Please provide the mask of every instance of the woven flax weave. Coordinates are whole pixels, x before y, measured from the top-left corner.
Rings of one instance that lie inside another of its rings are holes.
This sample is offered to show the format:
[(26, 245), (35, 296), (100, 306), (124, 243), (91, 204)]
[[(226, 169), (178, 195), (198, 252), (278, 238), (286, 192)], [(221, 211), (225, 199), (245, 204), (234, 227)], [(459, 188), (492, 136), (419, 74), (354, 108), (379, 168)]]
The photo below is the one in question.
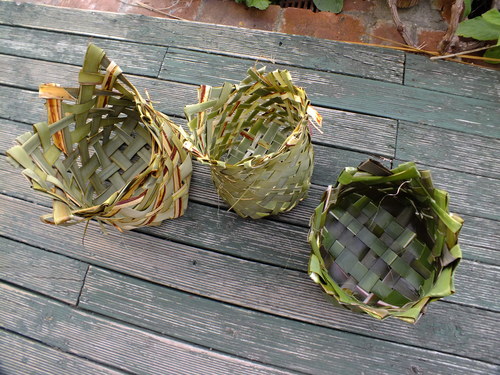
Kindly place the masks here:
[(103, 50), (91, 44), (87, 50), (83, 66), (79, 74), (79, 88), (67, 89), (54, 84), (40, 85), (40, 97), (46, 99), (48, 121), (33, 125), (33, 132), (25, 133), (17, 138), (18, 145), (7, 151), (9, 162), (22, 169), (33, 188), (53, 198), (53, 212), (42, 217), (43, 222), (60, 225), (69, 225), (84, 220), (96, 219), (100, 222), (111, 224), (120, 230), (127, 230), (146, 225), (158, 225), (162, 220), (181, 216), (187, 205), (191, 171), (191, 158), (184, 149), (176, 128), (166, 116), (156, 111), (149, 102), (145, 100), (123, 74), (118, 66), (107, 58)]
[(392, 170), (387, 169), (377, 162), (370, 160), (355, 168), (346, 168), (339, 177), (335, 188), (329, 187), (312, 217), (309, 238), (312, 250), (309, 266), (309, 272), (312, 279), (323, 287), (324, 291), (342, 305), (356, 311), (361, 311), (380, 319), (392, 316), (412, 323), (416, 322), (429, 302), (454, 293), (453, 279), (454, 271), (461, 257), (458, 236), (463, 220), (459, 217), (448, 212), (448, 193), (433, 187), (429, 172), (416, 169), (415, 163), (405, 163)]
[(309, 127), (309, 121), (320, 127), (321, 117), (310, 105), (304, 90), (293, 85), (290, 74), (286, 71), (275, 71), (266, 74), (264, 69), (250, 68), (248, 72), (248, 77), (237, 85), (226, 83), (220, 87), (201, 86), (198, 91), (199, 97), (199, 104), (186, 106), (185, 110), (191, 135), (186, 135), (185, 147), (201, 162), (210, 165), (212, 178), (220, 196), (242, 217), (258, 218), (290, 210), (305, 197), (309, 187), (313, 168), (313, 152)]

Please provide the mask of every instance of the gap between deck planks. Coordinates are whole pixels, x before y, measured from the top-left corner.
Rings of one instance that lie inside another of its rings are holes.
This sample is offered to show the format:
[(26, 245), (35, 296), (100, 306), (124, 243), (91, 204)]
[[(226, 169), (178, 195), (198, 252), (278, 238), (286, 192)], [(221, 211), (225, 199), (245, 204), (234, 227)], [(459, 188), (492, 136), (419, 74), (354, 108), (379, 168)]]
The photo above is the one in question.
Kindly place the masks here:
[[(270, 363), (307, 372), (330, 374), (333, 367), (340, 373), (348, 371), (356, 374), (371, 364), (367, 362), (358, 360), (355, 353), (351, 351), (353, 346), (362, 348), (367, 344), (372, 348), (372, 343), (365, 337), (349, 337), (342, 333), (300, 323), (293, 323), (282, 318), (266, 315), (168, 289), (142, 281), (93, 267), (90, 271), (82, 295), (82, 306), (87, 309), (107, 315), (114, 316), (144, 327), (195, 342), (205, 342), (210, 346), (225, 351), (235, 351), (256, 357), (259, 362)], [(377, 351), (373, 353), (373, 360), (378, 361), (379, 356), (386, 352), (395, 353), (405, 356), (412, 352), (388, 343), (379, 341), (375, 344)], [(413, 359), (411, 353), (403, 365), (395, 366), (402, 372), (413, 365), (422, 367), (422, 363)], [(315, 337), (314, 344), (304, 348), (303, 339), (309, 336)], [(387, 356), (384, 366), (393, 367), (394, 358)], [(336, 350), (332, 351), (328, 344), (332, 341), (336, 342)], [(314, 363), (315, 356), (328, 359)], [(253, 352), (247, 354), (249, 341)], [(136, 318), (145, 313), (147, 320)], [(378, 368), (382, 372), (389, 371), (388, 368)], [(342, 359), (343, 365), (335, 367)], [(148, 308), (155, 305), (156, 309)]]
[[(310, 214), (319, 201), (324, 187), (314, 186), (312, 187), (308, 198), (291, 212), (274, 217), (270, 220), (254, 221), (237, 219), (232, 213), (226, 212), (228, 208), (218, 197), (211, 181), (206, 167), (195, 163), (195, 170), (191, 186), (189, 210), (185, 213), (185, 217), (174, 221), (165, 221), (162, 225), (163, 237), (182, 242), (182, 238), (193, 238), (192, 226), (198, 216), (195, 215), (201, 211), (203, 218), (209, 218), (201, 220), (202, 225), (198, 225), (197, 230), (209, 239), (213, 237), (213, 241), (206, 241), (205, 247), (211, 243), (215, 245), (225, 245), (225, 248), (238, 249), (241, 254), (256, 248), (250, 245), (255, 241), (253, 233), (273, 233), (274, 225), (285, 233), (278, 233), (278, 237), (295, 238), (296, 233), (303, 233), (304, 237), (307, 230), (294, 227), (283, 227), (280, 223), (286, 223), (307, 228)], [(460, 241), (466, 259), (488, 263), (494, 265), (500, 265), (498, 250), (494, 245), (500, 240), (500, 234), (496, 229), (499, 222), (468, 216), (464, 216), (468, 225), (464, 227)], [(1, 193), (45, 205), (50, 205), (49, 200), (42, 197), (27, 186), (25, 179), (2, 158), (0, 158), (0, 180), (13, 182), (10, 186), (0, 189)], [(272, 264), (285, 260), (284, 264), (291, 268), (303, 269), (305, 263), (301, 265), (305, 255), (297, 256), (285, 249), (270, 249), (263, 252), (267, 257), (258, 259)], [(236, 230), (242, 238), (240, 246), (236, 246), (226, 238), (232, 229)], [(215, 217), (218, 222), (218, 231), (214, 232), (212, 228), (205, 228), (206, 224), (212, 222)], [(259, 243), (268, 245), (274, 241), (258, 241)], [(204, 209), (195, 203), (205, 204)], [(246, 253), (246, 257), (253, 253)]]
[[(173, 86), (176, 87), (182, 87), (182, 85), (178, 86)], [(486, 199), (484, 202), (486, 203)], [(320, 148), (319, 148), (320, 150), (322, 149)], [(482, 180), (485, 181), (487, 180)], [(153, 84), (153, 86), (154, 86), (154, 85)]]
[[(432, 168), (437, 185), (450, 191), (451, 199), (451, 209), (456, 212), (467, 215), (468, 219), (462, 233), (462, 241), (471, 247), (471, 259), (490, 259), (489, 262), (495, 259), (495, 252), (485, 252), (484, 246), (497, 250), (492, 245), (499, 236), (496, 228), (498, 224), (492, 221), (470, 216), (489, 215), (492, 220), (492, 202), (495, 202), (496, 191), (494, 187), (500, 184), (499, 180), (436, 168)], [(316, 171), (313, 177), (313, 182), (325, 185), (332, 183), (344, 165), (356, 165), (368, 156), (361, 154), (340, 150), (336, 151), (343, 157), (333, 160), (329, 158), (327, 148), (316, 145)], [(191, 192), (191, 197), (201, 202), (217, 205), (221, 203), (214, 190), (206, 168), (195, 163), (195, 170)], [(279, 216), (275, 219), (306, 226), (312, 211), (318, 203), (324, 187), (313, 185), (310, 192), (310, 197), (289, 213)], [(0, 129), (1, 137), (0, 144), (3, 150), (9, 147), (16, 136), (31, 128), (27, 125), (0, 119), (3, 125)], [(0, 101), (0, 108), (3, 102), (6, 106), (5, 111), (17, 110), (15, 105), (9, 105), (8, 101)], [(42, 117), (43, 107), (36, 107), (40, 117)], [(35, 119), (35, 115), (22, 120), (27, 121)], [(474, 243), (478, 241), (482, 242), (479, 248)], [(28, 113), (20, 113), (22, 117)], [(19, 98), (22, 93), (15, 95)]]
[(84, 278), (88, 269), (88, 265), (80, 261), (32, 247), (28, 245), (16, 242), (0, 236), (0, 276), (2, 280), (13, 283), (37, 292), (50, 295), (64, 302), (76, 305), (83, 285)]
[[(394, 154), (397, 122), (393, 120), (322, 108), (320, 110), (324, 118), (324, 134), (320, 135), (317, 131), (313, 130), (313, 134), (315, 141), (328, 145), (333, 142), (344, 147), (363, 151), (369, 149), (373, 153), (393, 158)], [(36, 91), (40, 82), (56, 82), (66, 86), (76, 86), (79, 67), (59, 63), (39, 61), (31, 59), (6, 55), (0, 55), (0, 62), (5, 68), (0, 74), (0, 83)], [(132, 80), (140, 90), (147, 89), (151, 96), (157, 108), (171, 115), (183, 116), (184, 104), (196, 102), (196, 86), (155, 80), (136, 76), (131, 76)], [(36, 113), (33, 117), (29, 116), (31, 122), (39, 120), (43, 112), (43, 103), (38, 98), (39, 105), (32, 109)], [(371, 137), (367, 141), (366, 136), (366, 128), (370, 129)], [(164, 86), (167, 92), (158, 91), (160, 85)], [(11, 82), (11, 76), (16, 76), (16, 82)], [(19, 120), (19, 116), (13, 112), (12, 116)], [(14, 111), (6, 108), (6, 113)], [(27, 113), (21, 115), (26, 118)]]
[(118, 322), (54, 301), (0, 282), (0, 294), (3, 302), (0, 306), (2, 314), (2, 325), (10, 331), (15, 330), (21, 334), (67, 353), (83, 356), (87, 359), (133, 374), (194, 374), (202, 368), (209, 374), (278, 374), (282, 375), (291, 373), (270, 366), (239, 358), (160, 335), (134, 327), (129, 324)]
[[(404, 52), (387, 50), (364, 46), (363, 48), (348, 43), (256, 30), (250, 30), (234, 27), (139, 16), (51, 7), (29, 4), (18, 4), (0, 1), (0, 24), (42, 29), (111, 39), (124, 40), (150, 45), (175, 46), (207, 52), (274, 60), (287, 65), (301, 66), (387, 81), (402, 83), (403, 76)], [(37, 16), (40, 12), (44, 12), (44, 17)]]
[[(500, 115), (500, 111), (493, 102), (435, 92), (430, 99), (427, 90), (389, 83), (294, 67), (292, 72), (296, 83), (305, 87), (314, 104), (328, 108), (339, 109), (396, 119), (426, 123), (438, 127), (491, 137), (500, 136), (500, 131), (495, 125), (495, 113)], [(250, 60), (185, 50), (171, 47), (166, 55), (159, 78), (192, 84), (219, 84), (224, 80), (238, 81), (244, 77), (246, 71), (254, 62)], [(31, 70), (16, 68), (16, 72), (9, 74), (8, 79), (20, 72), (27, 74)], [(169, 98), (175, 94), (164, 93), (160, 95), (152, 95), (153, 98)], [(178, 113), (187, 102), (185, 101), (177, 109)], [(273, 68), (280, 68), (280, 65), (273, 65)], [(75, 82), (73, 77), (69, 82)]]
[(25, 374), (40, 374), (93, 375), (99, 374), (106, 375), (125, 375), (126, 373), (112, 369), (77, 356), (66, 353), (58, 349), (20, 335), (0, 329), (0, 350), (1, 354), (0, 363), (0, 374), (6, 375), (11, 374), (18, 374), (21, 370)]
[[(305, 273), (248, 261), (167, 241), (152, 241), (150, 236), (137, 232), (122, 234), (111, 232), (107, 235), (100, 235), (98, 226), (92, 222), (88, 229), (84, 247), (81, 243), (82, 230), (75, 227), (63, 228), (44, 227), (37, 225), (38, 215), (44, 210), (31, 204), (0, 196), (2, 204), (6, 209), (6, 223), (0, 223), (0, 230), (19, 242), (28, 241), (32, 244), (90, 263), (112, 269), (164, 285), (228, 303), (323, 326), (358, 333), (368, 332), (371, 336), (402, 343), (493, 362), (497, 361), (497, 355), (489, 350), (497, 335), (486, 327), (498, 325), (498, 313), (441, 302), (432, 303), (432, 319), (422, 319), (416, 327), (400, 322), (375, 322), (372, 318), (353, 314), (347, 310), (335, 308), (323, 297), (321, 291), (309, 279)], [(32, 233), (28, 235), (22, 229), (8, 223), (19, 222), (21, 216), (26, 224), (32, 228)], [(61, 244), (60, 237), (62, 231), (67, 241)], [(268, 299), (269, 291), (273, 291), (273, 299)], [(138, 258), (136, 249), (143, 249)]]
[[(459, 132), (435, 128), (408, 122), (401, 122), (398, 133), (399, 142), (396, 150), (397, 156), (405, 160), (416, 160), (428, 165), (443, 166), (447, 168), (463, 170), (467, 172), (498, 178), (500, 174), (500, 169), (495, 162), (500, 156), (499, 140), (486, 137), (476, 136)], [(379, 118), (320, 108), (321, 112), (325, 115), (325, 134), (321, 135), (314, 131), (314, 140), (325, 145), (334, 145), (362, 151), (369, 150), (377, 154), (388, 157), (394, 157), (395, 139), (395, 123)], [(7, 68), (0, 78), (0, 82), (6, 84), (16, 71), (25, 72), (18, 76), (16, 84), (26, 88), (36, 89), (36, 79), (46, 82), (61, 79), (68, 85), (77, 74), (77, 67), (51, 63), (38, 62), (29, 59), (0, 55), (0, 61)], [(182, 115), (182, 107), (176, 108), (171, 105), (164, 106), (162, 98), (170, 96), (165, 92), (160, 98), (159, 109), (174, 115)], [(143, 82), (150, 91), (154, 92), (153, 81)], [(174, 92), (185, 91), (183, 87), (174, 87), (169, 91)], [(188, 96), (194, 96), (195, 92), (194, 87), (190, 92), (184, 92)], [(442, 145), (436, 146), (443, 139), (447, 141)], [(367, 143), (367, 130), (371, 133)], [(421, 151), (425, 153), (422, 158)]]

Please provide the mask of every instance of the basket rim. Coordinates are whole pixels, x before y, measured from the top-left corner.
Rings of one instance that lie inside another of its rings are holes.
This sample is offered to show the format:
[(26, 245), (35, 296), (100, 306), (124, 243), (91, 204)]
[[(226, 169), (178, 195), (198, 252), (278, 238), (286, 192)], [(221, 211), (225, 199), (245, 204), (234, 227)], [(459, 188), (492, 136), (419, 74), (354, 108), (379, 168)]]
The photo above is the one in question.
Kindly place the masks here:
[[(231, 87), (230, 97), (241, 88), (248, 88), (260, 83), (265, 82), (265, 78), (270, 75), (281, 74), (285, 75), (304, 101), (303, 105), (305, 109), (304, 113), (277, 150), (263, 155), (251, 156), (241, 160), (236, 163), (228, 163), (219, 159), (211, 157), (208, 149), (204, 152), (201, 151), (197, 144), (193, 139), (195, 133), (198, 128), (190, 129), (191, 134), (188, 134), (185, 130), (181, 128), (183, 134), (185, 139), (184, 146), (187, 149), (195, 156), (197, 160), (212, 167), (233, 168), (235, 169), (245, 167), (257, 168), (269, 162), (283, 154), (288, 149), (301, 146), (304, 142), (302, 138), (306, 137), (311, 141), (311, 135), (308, 124), (312, 124), (318, 131), (322, 125), (322, 117), (311, 104), (304, 89), (293, 84), (291, 76), (288, 70), (281, 70), (277, 69), (271, 72), (266, 73), (266, 67), (264, 66), (258, 69), (255, 66), (248, 69), (246, 78), (239, 83), (233, 83), (225, 82), (223, 85), (214, 87), (207, 85), (201, 85), (199, 89), (199, 104), (204, 102), (200, 93), (213, 89), (221, 89), (228, 85)], [(189, 123), (197, 118), (201, 112), (194, 114), (188, 114), (185, 109), (194, 105), (189, 105), (184, 108)]]
[[(335, 298), (341, 305), (355, 307), (376, 318), (383, 319), (392, 316), (411, 323), (415, 323), (421, 315), (426, 305), (432, 301), (454, 293), (453, 276), (461, 257), (461, 251), (458, 242), (458, 236), (464, 220), (459, 216), (448, 212), (448, 204), (447, 199), (442, 202), (443, 210), (458, 225), (445, 226), (446, 234), (446, 244), (449, 248), (447, 253), (438, 254), (435, 259), (440, 262), (446, 256), (452, 256), (453, 260), (441, 265), (441, 268), (433, 281), (429, 291), (424, 295), (419, 295), (418, 299), (409, 302), (401, 306), (376, 306), (368, 304), (345, 292), (330, 275), (320, 252), (322, 244), (321, 233), (325, 223), (326, 217), (331, 208), (338, 204), (340, 189), (353, 183), (365, 179), (372, 185), (377, 182), (382, 183), (392, 179), (395, 174), (402, 173), (403, 178), (412, 175), (411, 179), (428, 178), (425, 186), (433, 186), (427, 171), (418, 170), (414, 162), (404, 163), (389, 171), (392, 176), (376, 176), (356, 168), (346, 167), (337, 180), (336, 186), (328, 186), (324, 193), (320, 203), (316, 208), (311, 218), (308, 240), (311, 246), (311, 252), (308, 269), (308, 273), (315, 283), (320, 284), (325, 292)], [(443, 191), (433, 188), (434, 191), (442, 192)], [(440, 220), (442, 215), (435, 216)], [(423, 190), (429, 195), (428, 189)], [(448, 193), (444, 192), (446, 198)]]

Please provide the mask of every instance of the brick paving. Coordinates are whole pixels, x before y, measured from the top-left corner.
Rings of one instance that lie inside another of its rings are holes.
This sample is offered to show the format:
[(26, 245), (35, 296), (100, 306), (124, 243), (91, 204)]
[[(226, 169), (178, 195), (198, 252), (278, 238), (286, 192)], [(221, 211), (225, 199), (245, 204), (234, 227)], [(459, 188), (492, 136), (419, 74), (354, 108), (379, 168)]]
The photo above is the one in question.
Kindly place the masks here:
[[(404, 43), (394, 25), (385, 0), (344, 0), (344, 10), (339, 14), (324, 12), (315, 13), (311, 10), (295, 8), (282, 8), (274, 4), (264, 11), (246, 7), (231, 0), (143, 0), (142, 3), (161, 12), (184, 19), (189, 20), (288, 33), (349, 42), (360, 42), (392, 45), (391, 41)], [(400, 9), (399, 13), (412, 39), (425, 49), (436, 51), (438, 42), (448, 26), (443, 17), (449, 18), (450, 0), (436, 0), (426, 1), (422, 0), (418, 5), (408, 9)], [(157, 17), (168, 17), (166, 15), (137, 5), (136, 0), (16, 0), (20, 2), (28, 2), (68, 7), (116, 12), (140, 14)]]

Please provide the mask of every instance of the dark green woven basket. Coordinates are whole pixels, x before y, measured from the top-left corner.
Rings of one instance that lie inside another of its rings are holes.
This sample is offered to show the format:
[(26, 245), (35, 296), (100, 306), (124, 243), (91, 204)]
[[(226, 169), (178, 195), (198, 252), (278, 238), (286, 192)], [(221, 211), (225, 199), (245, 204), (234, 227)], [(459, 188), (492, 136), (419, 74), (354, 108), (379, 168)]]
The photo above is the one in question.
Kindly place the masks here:
[(323, 287), (324, 291), (342, 305), (352, 310), (363, 312), (380, 319), (392, 316), (412, 323), (416, 322), (429, 302), (454, 293), (453, 275), (461, 257), (461, 251), (457, 242), (463, 219), (448, 212), (448, 194), (433, 187), (430, 172), (417, 169), (414, 163), (405, 163), (390, 171), (377, 162), (370, 160), (355, 168), (346, 168), (339, 177), (335, 188), (329, 187), (312, 217), (309, 238), (312, 250), (309, 266), (309, 273), (312, 279)]

